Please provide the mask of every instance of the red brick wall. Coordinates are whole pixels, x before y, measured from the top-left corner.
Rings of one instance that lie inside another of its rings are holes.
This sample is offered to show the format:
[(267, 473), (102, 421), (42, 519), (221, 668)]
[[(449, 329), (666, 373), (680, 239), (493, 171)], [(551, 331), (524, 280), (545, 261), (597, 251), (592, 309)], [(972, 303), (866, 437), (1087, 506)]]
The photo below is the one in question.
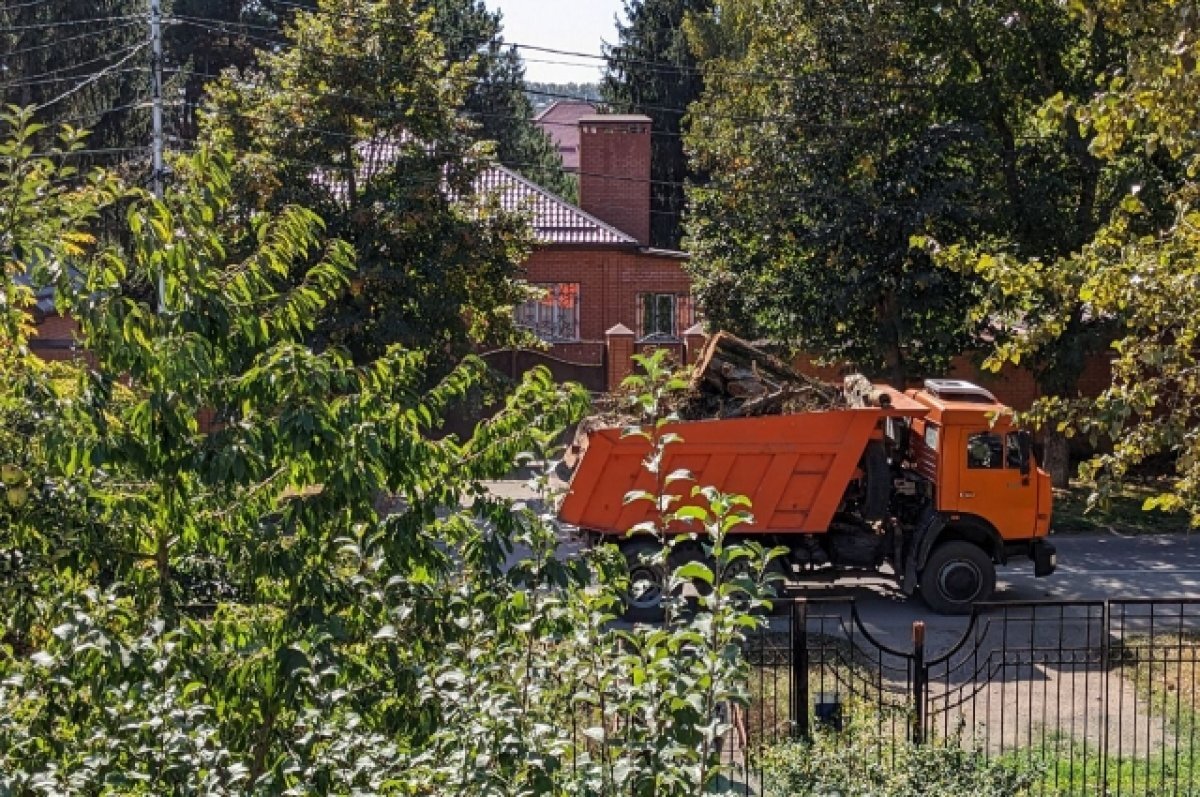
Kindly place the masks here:
[(647, 117), (615, 116), (610, 119), (600, 116), (587, 116), (579, 121), (580, 174), (579, 183), (580, 205), (584, 210), (633, 237), (641, 244), (648, 245), (650, 238), (650, 214), (651, 120)]
[(30, 343), (31, 350), (44, 360), (53, 361), (71, 360), (80, 354), (74, 348), (75, 337), (79, 326), (73, 319), (56, 314), (49, 314), (38, 323)]
[[(677, 257), (648, 254), (630, 249), (579, 249), (538, 247), (524, 265), (525, 278), (532, 283), (578, 283), (580, 287), (580, 343), (556, 343), (551, 350), (552, 355), (575, 362), (601, 362), (606, 330), (621, 323), (640, 336), (638, 303), (640, 294), (650, 292), (674, 293), (684, 296), (690, 296), (690, 282), (683, 269), (683, 260)], [(681, 335), (686, 326), (678, 330)]]
[(1009, 365), (996, 372), (981, 370), (977, 363), (977, 358), (961, 355), (952, 361), (947, 377), (965, 380), (978, 384), (993, 393), (999, 401), (1018, 410), (1027, 410), (1040, 395), (1040, 391), (1032, 373), (1024, 368)]
[[(999, 401), (1018, 410), (1026, 410), (1042, 395), (1033, 375), (1028, 369), (1009, 365), (996, 372), (982, 370), (979, 366), (980, 358), (967, 355), (960, 355), (952, 360), (950, 367), (944, 377), (966, 380), (978, 384), (993, 393)], [(1094, 397), (1110, 385), (1111, 374), (1111, 360), (1106, 354), (1098, 354), (1089, 359), (1077, 386), (1078, 395)], [(802, 356), (795, 358), (794, 365), (802, 372), (830, 382), (840, 382), (843, 376), (852, 369), (836, 366), (817, 366), (809, 357)], [(920, 380), (914, 380), (907, 387), (920, 387)]]

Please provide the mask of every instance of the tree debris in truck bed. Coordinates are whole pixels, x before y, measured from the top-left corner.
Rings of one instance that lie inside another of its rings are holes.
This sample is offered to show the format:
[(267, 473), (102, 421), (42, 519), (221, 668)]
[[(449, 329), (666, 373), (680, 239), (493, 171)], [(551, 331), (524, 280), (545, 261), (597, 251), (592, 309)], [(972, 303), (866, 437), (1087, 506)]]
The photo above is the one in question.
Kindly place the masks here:
[(824, 410), (847, 406), (843, 392), (817, 379), (801, 374), (782, 360), (729, 333), (721, 332), (708, 341), (695, 367), (689, 388), (675, 409), (684, 420), (747, 417)]
[[(683, 420), (719, 419), (810, 412), (862, 405), (875, 388), (862, 376), (847, 378), (846, 390), (800, 373), (780, 359), (731, 334), (722, 332), (709, 339), (693, 372), (688, 389), (678, 394), (665, 410), (674, 412)], [(597, 399), (593, 414), (581, 422), (563, 458), (565, 481), (586, 450), (589, 433), (598, 429), (636, 426), (644, 421), (631, 411), (632, 395), (619, 391)]]

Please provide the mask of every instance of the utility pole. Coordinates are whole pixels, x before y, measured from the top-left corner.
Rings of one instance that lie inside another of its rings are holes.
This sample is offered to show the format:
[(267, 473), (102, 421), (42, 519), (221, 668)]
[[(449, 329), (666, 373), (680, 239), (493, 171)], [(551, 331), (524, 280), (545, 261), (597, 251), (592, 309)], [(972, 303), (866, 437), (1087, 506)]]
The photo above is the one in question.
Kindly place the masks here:
[[(164, 178), (163, 155), (164, 144), (163, 127), (162, 37), (162, 15), (161, 0), (150, 0), (150, 27), (152, 58), (152, 95), (151, 99), (152, 117), (152, 189), (155, 197), (160, 200), (164, 197)], [(165, 311), (165, 279), (161, 269), (158, 276), (158, 310), (160, 314)]]

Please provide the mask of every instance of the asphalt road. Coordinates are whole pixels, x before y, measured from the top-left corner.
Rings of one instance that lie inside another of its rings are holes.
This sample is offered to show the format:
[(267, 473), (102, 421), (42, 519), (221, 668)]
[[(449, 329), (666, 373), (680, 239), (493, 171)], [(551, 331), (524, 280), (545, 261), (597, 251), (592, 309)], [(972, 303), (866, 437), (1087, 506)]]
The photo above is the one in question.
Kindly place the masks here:
[[(1200, 598), (1200, 533), (1128, 536), (1117, 533), (1051, 536), (1058, 550), (1058, 571), (1050, 577), (1039, 579), (1032, 577), (1032, 564), (1026, 560), (1000, 570), (995, 600), (1009, 602), (1048, 600), (1102, 600), (1110, 598)], [(864, 620), (887, 640), (907, 642), (913, 620), (925, 620), (933, 649), (937, 649), (937, 642), (956, 638), (965, 627), (966, 620), (933, 615), (919, 600), (908, 600), (885, 578), (846, 579), (833, 585), (822, 584), (796, 585), (792, 593), (820, 597), (855, 597)], [(493, 482), (493, 493), (515, 499), (525, 499), (530, 495), (523, 481)]]
[[(1013, 566), (1000, 569), (994, 601), (1008, 603), (1036, 601), (1102, 601), (1106, 599), (1179, 598), (1200, 598), (1200, 535), (1123, 536), (1118, 534), (1051, 536), (1058, 551), (1058, 570), (1048, 578), (1034, 578), (1031, 563), (1019, 560)], [(885, 578), (845, 579), (833, 585), (793, 584), (792, 594), (820, 598), (854, 597), (865, 626), (883, 642), (906, 649), (912, 634), (912, 623), (919, 620), (926, 623), (927, 643), (931, 651), (943, 650), (956, 642), (967, 627), (967, 618), (934, 615), (918, 598), (907, 599)]]

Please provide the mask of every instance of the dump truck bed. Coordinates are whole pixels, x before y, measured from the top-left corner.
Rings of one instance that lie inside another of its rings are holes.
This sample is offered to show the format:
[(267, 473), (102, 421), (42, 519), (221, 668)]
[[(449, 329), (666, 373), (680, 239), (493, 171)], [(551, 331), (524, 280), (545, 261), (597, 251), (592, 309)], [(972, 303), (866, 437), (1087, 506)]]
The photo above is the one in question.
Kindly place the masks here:
[[(724, 493), (747, 495), (752, 501), (753, 523), (738, 528), (739, 533), (819, 533), (827, 531), (870, 439), (881, 436), (880, 420), (887, 415), (923, 415), (927, 408), (895, 392), (893, 407), (870, 407), (753, 418), (683, 422), (665, 426), (660, 432), (679, 435), (682, 440), (667, 446), (661, 474), (665, 475), (684, 468), (696, 477), (693, 483), (677, 482), (665, 488), (665, 493), (682, 495), (684, 505), (701, 503), (690, 496), (692, 485), (715, 487)], [(622, 436), (621, 429), (601, 429), (590, 433), (587, 448), (575, 471), (559, 512), (560, 519), (586, 530), (611, 535), (623, 535), (640, 522), (658, 519), (655, 509), (648, 501), (624, 502), (630, 490), (658, 493), (658, 478), (644, 466), (651, 445), (643, 436)], [(678, 524), (667, 530), (673, 532), (698, 531), (698, 526)]]

